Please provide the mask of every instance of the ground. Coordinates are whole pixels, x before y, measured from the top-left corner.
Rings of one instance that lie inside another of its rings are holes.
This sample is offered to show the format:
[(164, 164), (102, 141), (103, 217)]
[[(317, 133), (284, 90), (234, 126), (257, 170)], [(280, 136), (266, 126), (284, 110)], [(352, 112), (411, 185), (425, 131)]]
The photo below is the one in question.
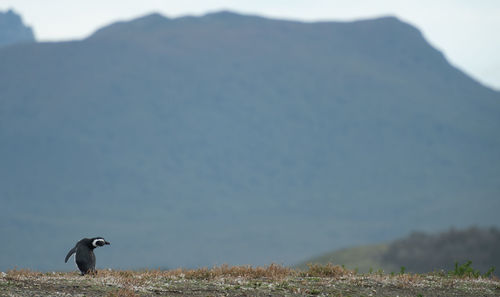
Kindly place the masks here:
[(24, 270), (14, 270), (0, 273), (0, 296), (121, 296), (125, 297), (140, 296), (307, 296), (337, 296), (341, 297), (380, 296), (418, 297), (473, 296), (500, 296), (500, 280), (496, 278), (467, 278), (453, 277), (444, 273), (422, 274), (385, 274), (381, 272), (366, 274), (358, 274), (338, 266), (314, 266), (305, 271), (295, 270), (277, 265), (272, 265), (265, 267), (231, 266), (222, 266), (209, 269), (186, 270), (180, 269), (165, 271), (156, 270), (128, 271), (101, 270), (95, 275), (80, 276), (77, 272), (59, 272), (43, 273)]

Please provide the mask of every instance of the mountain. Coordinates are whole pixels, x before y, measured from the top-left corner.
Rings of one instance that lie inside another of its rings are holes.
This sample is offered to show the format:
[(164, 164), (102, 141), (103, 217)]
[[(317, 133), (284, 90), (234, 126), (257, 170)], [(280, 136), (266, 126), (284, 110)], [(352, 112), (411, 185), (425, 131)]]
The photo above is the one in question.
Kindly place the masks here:
[(12, 44), (23, 42), (34, 42), (35, 38), (33, 32), (31, 28), (23, 24), (21, 17), (12, 10), (8, 10), (7, 12), (0, 12), (0, 47)]
[(434, 234), (429, 234), (425, 232), (413, 232), (408, 236), (387, 243), (347, 248), (327, 253), (303, 262), (297, 266), (304, 269), (310, 264), (321, 264), (332, 263), (345, 266), (350, 269), (357, 269), (361, 272), (367, 272), (371, 269), (375, 271), (381, 269), (387, 272), (399, 272), (403, 266), (406, 272), (421, 273), (436, 271), (454, 271), (456, 262), (460, 266), (471, 260), (471, 267), (483, 273), (487, 273), (491, 267), (500, 268), (500, 230), (496, 228), (483, 228), (472, 227), (459, 230), (453, 228), (447, 231)]
[(104, 236), (112, 246), (97, 251), (97, 268), (188, 267), (218, 264), (291, 264), (315, 254), (348, 246), (393, 240), (415, 229), (433, 232), (446, 226), (499, 225), (500, 201), (500, 93), (483, 86), (449, 64), (444, 55), (430, 45), (417, 29), (393, 17), (349, 22), (327, 22), (305, 23), (220, 12), (198, 17), (168, 18), (155, 14), (105, 27), (86, 39), (69, 42), (22, 44), (0, 48), (0, 235), (3, 239), (0, 270), (15, 266), (46, 270), (73, 270), (62, 259), (75, 242), (85, 236)]

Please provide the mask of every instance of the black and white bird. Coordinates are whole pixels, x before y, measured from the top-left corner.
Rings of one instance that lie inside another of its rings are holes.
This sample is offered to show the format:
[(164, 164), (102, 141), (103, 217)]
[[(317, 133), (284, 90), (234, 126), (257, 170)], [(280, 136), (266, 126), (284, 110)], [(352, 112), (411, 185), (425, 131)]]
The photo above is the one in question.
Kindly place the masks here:
[(101, 237), (96, 237), (92, 238), (84, 238), (76, 243), (75, 247), (70, 250), (66, 256), (65, 260), (65, 264), (74, 252), (75, 254), (75, 261), (82, 275), (89, 273), (94, 273), (96, 272), (95, 268), (96, 260), (93, 250), (100, 246), (108, 245), (111, 244)]

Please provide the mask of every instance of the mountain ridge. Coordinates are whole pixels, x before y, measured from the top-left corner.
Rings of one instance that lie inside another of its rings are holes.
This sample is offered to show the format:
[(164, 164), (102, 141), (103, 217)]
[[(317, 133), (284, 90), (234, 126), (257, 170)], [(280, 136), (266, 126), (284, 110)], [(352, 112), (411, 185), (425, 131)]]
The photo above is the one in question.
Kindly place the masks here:
[(21, 18), (16, 12), (10, 9), (5, 12), (0, 11), (0, 47), (7, 46), (13, 44), (27, 42), (35, 42), (35, 37), (32, 28), (23, 24), (23, 22)]
[[(120, 21), (113, 23), (98, 30), (89, 36), (87, 39), (100, 38), (100, 35), (105, 35), (107, 30), (111, 30), (111, 35), (114, 30), (131, 31), (142, 26), (146, 28), (150, 25), (158, 25), (163, 27), (177, 23), (190, 22), (200, 22), (207, 20), (215, 19), (219, 21), (237, 20), (241, 22), (243, 20), (273, 24), (297, 25), (314, 26), (348, 26), (361, 27), (372, 28), (374, 24), (380, 27), (379, 29), (394, 27), (400, 28), (395, 33), (402, 34), (415, 34), (416, 39), (419, 39), (420, 44), (428, 45), (422, 33), (414, 26), (401, 20), (394, 16), (384, 16), (373, 19), (366, 19), (351, 21), (325, 21), (309, 22), (303, 21), (275, 19), (253, 15), (242, 14), (228, 10), (224, 10), (203, 15), (198, 17), (188, 15), (175, 18), (170, 18), (158, 13), (154, 13), (148, 14), (130, 21)], [(447, 64), (449, 63), (442, 52), (431, 46), (432, 50), (436, 52), (436, 59), (443, 61)], [(485, 85), (474, 79), (475, 82), (496, 93), (500, 92)], [(465, 77), (470, 78), (465, 72), (453, 66)], [(370, 36), (370, 32), (366, 32)]]

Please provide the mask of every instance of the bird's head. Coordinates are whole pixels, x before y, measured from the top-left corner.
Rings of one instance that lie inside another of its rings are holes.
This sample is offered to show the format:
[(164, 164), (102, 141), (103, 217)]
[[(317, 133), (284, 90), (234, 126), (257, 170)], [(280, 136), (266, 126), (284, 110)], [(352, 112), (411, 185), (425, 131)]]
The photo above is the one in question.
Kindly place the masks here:
[(100, 246), (109, 245), (110, 245), (110, 242), (106, 241), (103, 237), (95, 237), (91, 239), (92, 246), (95, 248)]

